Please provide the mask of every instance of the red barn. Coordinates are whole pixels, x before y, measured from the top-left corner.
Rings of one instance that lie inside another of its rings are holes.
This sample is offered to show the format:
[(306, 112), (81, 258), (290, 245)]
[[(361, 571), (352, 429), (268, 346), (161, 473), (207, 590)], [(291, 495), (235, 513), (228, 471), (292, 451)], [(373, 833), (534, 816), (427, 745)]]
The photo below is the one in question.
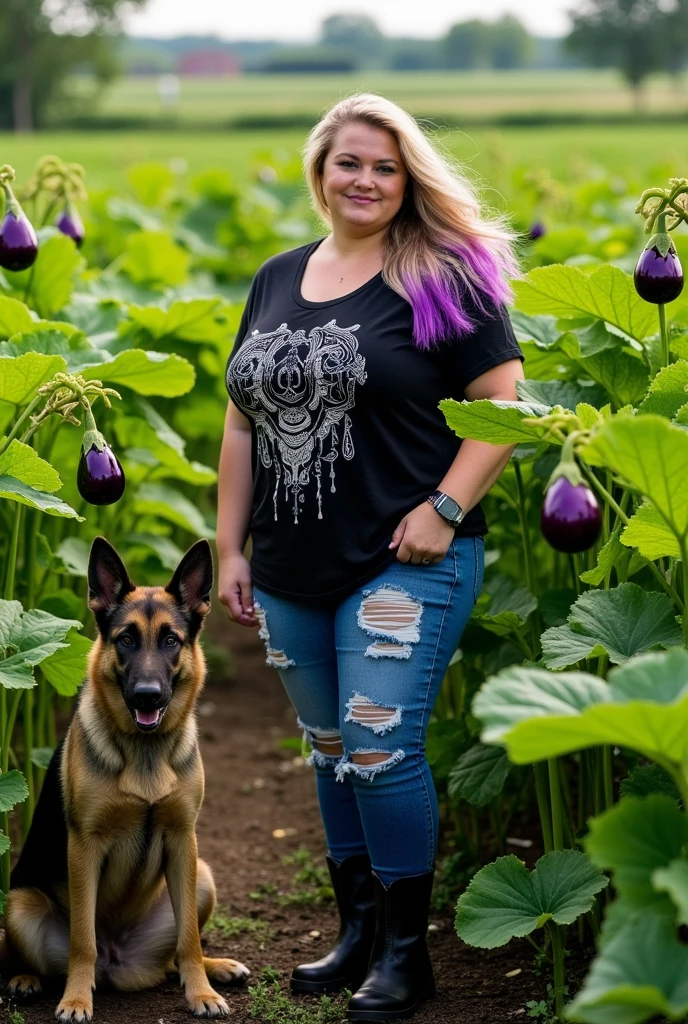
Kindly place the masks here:
[(239, 62), (235, 55), (229, 52), (220, 50), (196, 50), (185, 55), (179, 62), (178, 73), (182, 77), (189, 76), (224, 77), (237, 75), (240, 70)]

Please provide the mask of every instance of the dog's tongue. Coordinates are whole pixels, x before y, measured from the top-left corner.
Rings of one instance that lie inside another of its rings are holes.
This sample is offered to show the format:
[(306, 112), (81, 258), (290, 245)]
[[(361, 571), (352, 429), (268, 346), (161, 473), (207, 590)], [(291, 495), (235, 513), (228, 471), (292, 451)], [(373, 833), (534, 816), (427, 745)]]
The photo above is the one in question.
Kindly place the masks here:
[(159, 710), (146, 711), (142, 710), (136, 710), (136, 720), (138, 724), (149, 726), (157, 724), (160, 714)]

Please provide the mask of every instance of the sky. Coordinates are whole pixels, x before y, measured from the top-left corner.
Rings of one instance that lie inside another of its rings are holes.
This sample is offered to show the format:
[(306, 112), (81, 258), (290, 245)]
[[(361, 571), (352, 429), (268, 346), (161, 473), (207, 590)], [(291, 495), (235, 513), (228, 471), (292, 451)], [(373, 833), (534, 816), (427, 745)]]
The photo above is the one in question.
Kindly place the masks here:
[(290, 41), (313, 41), (317, 36), (320, 22), (331, 13), (364, 13), (372, 16), (386, 35), (434, 38), (444, 33), (451, 24), (475, 17), (490, 21), (506, 13), (515, 13), (533, 34), (552, 36), (565, 34), (569, 26), (566, 11), (581, 4), (574, 0), (424, 0), (420, 3), (409, 0), (376, 0), (374, 5), (341, 0), (254, 0), (250, 2), (227, 2), (219, 0), (148, 0), (145, 9), (126, 18), (124, 27), (134, 35), (167, 37), (182, 34), (216, 34), (226, 39), (270, 39)]

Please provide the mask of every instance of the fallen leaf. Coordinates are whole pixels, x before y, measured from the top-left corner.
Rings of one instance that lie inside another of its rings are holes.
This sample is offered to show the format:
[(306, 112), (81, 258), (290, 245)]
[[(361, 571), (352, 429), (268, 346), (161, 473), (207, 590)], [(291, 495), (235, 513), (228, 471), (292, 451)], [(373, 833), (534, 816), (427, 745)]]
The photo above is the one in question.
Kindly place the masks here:
[(515, 977), (521, 973), (522, 973), (522, 969), (518, 968), (508, 972), (505, 975), (505, 977), (510, 978)]

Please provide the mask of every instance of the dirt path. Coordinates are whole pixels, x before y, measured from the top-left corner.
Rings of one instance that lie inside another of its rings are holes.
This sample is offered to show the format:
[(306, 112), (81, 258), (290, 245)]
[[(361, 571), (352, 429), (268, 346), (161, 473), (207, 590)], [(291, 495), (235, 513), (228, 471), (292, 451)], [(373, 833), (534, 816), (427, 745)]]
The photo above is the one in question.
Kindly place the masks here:
[[(284, 865), (282, 858), (304, 846), (310, 853), (305, 871), (316, 864), (323, 878), (325, 849), (311, 770), (303, 767), (297, 750), (280, 748), (280, 740), (298, 736), (294, 715), (274, 671), (265, 666), (263, 648), (256, 631), (237, 627), (216, 616), (211, 624), (211, 634), (229, 644), (236, 673), (230, 682), (209, 682), (202, 699), (200, 721), (207, 790), (199, 824), (199, 852), (213, 868), (220, 907), (218, 928), (207, 936), (208, 955), (230, 956), (243, 962), (253, 971), (249, 983), (257, 982), (261, 969), (270, 964), (288, 976), (293, 964), (321, 957), (337, 930), (334, 904), (313, 905), (314, 885), (293, 883), (299, 864)], [(525, 1001), (544, 997), (545, 979), (532, 973), (532, 950), (522, 942), (500, 951), (469, 950), (454, 935), (452, 909), (431, 915), (430, 947), (438, 984), (438, 997), (413, 1019), (420, 1024), (504, 1024), (513, 1020), (529, 1020)], [(127, 995), (98, 989), (95, 998), (95, 1024), (188, 1024), (189, 1017), (179, 985), (173, 978), (155, 990)], [(60, 996), (59, 986), (32, 1005), (17, 1007), (28, 1024), (49, 1024)], [(225, 990), (235, 1024), (245, 1024), (257, 1018), (249, 1016), (250, 996), (245, 988)], [(285, 905), (281, 893), (302, 892), (310, 902)], [(2, 1021), (12, 1020), (6, 1004), (2, 1002)], [(286, 835), (276, 838), (273, 830), (284, 830)], [(237, 927), (249, 929), (231, 935)]]

